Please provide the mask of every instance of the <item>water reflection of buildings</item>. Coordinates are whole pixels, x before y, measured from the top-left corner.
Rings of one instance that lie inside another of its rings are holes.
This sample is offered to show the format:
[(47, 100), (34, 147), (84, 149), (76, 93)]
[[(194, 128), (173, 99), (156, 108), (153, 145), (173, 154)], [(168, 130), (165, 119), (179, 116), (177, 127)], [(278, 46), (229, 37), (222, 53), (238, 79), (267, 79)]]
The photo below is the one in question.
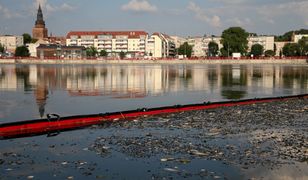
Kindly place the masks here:
[(31, 65), (27, 66), (13, 65), (7, 65), (0, 68), (0, 90), (15, 91), (18, 89), (30, 90), (43, 88), (48, 89), (65, 89), (74, 95), (110, 95), (120, 95), (133, 93), (146, 95), (151, 94), (155, 95), (170, 92), (176, 92), (185, 90), (198, 91), (218, 91), (222, 88), (228, 87), (232, 88), (240, 86), (248, 91), (261, 87), (266, 94), (272, 94), (275, 87), (284, 88), (296, 89), (300, 88), (307, 89), (307, 82), (308, 76), (307, 68), (303, 67), (287, 66), (228, 65), (219, 65), (197, 66), (193, 65), (163, 66), (158, 65), (149, 67), (145, 66), (51, 66)]
[(0, 68), (0, 91), (14, 91), (19, 90), (34, 91), (34, 95), (39, 108), (40, 115), (44, 113), (44, 109), (48, 96), (48, 92), (54, 89), (65, 89), (73, 96), (111, 96), (117, 98), (135, 98), (144, 97), (150, 95), (159, 95), (167, 93), (172, 93), (184, 91), (197, 91), (220, 94), (226, 98), (242, 98), (248, 93), (268, 95), (272, 95), (280, 89), (287, 89), (289, 93), (297, 93), (299, 89), (308, 90), (308, 74), (307, 67), (270, 65), (266, 66), (260, 65), (183, 65), (170, 66), (166, 65), (146, 66), (75, 66), (67, 65), (61, 66), (27, 65), (5, 65)]

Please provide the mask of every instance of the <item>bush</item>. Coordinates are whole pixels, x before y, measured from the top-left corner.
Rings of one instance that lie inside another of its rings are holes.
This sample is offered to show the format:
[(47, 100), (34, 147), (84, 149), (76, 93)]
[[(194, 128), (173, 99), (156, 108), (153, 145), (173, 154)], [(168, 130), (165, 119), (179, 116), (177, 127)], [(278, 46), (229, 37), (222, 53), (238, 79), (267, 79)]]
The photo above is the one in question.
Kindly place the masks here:
[(15, 52), (15, 56), (18, 57), (29, 57), (30, 55), (28, 48), (25, 46), (20, 46), (16, 48)]
[(120, 59), (124, 59), (126, 55), (126, 53), (122, 51), (119, 53)]
[(264, 53), (266, 57), (271, 57), (275, 56), (275, 52), (272, 50), (266, 50), (268, 51), (264, 51), (266, 52)]

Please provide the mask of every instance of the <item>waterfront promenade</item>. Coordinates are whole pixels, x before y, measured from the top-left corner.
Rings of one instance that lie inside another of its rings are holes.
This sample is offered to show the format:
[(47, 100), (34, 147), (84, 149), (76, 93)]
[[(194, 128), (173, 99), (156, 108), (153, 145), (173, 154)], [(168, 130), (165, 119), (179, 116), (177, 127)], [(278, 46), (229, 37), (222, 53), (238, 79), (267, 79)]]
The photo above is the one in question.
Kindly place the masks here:
[(299, 57), (301, 58), (280, 58), (258, 59), (228, 59), (229, 58), (223, 59), (155, 59), (157, 60), (149, 59), (93, 59), (35, 59), (27, 58), (23, 59), (17, 58), (12, 58), (0, 59), (0, 64), (308, 64), (308, 58)]

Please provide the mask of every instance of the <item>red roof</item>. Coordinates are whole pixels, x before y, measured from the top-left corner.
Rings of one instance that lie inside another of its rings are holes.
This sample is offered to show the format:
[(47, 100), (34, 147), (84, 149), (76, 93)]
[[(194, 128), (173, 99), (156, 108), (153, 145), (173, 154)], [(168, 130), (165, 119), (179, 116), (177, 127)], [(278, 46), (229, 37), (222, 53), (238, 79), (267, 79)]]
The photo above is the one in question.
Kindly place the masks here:
[(114, 36), (125, 35), (129, 37), (127, 38), (140, 38), (140, 36), (147, 35), (148, 33), (144, 31), (72, 31), (67, 34), (67, 39), (69, 39), (71, 35), (72, 36), (77, 36), (79, 37), (83, 35), (91, 35), (97, 37), (99, 35), (112, 35), (114, 39), (116, 37)]

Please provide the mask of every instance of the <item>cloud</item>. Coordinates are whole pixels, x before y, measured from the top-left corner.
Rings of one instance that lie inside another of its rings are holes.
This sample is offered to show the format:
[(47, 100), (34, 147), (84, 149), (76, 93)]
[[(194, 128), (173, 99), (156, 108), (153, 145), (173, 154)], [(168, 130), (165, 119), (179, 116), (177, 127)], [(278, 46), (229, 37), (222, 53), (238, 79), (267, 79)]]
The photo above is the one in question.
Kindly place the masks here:
[(155, 5), (151, 5), (147, 0), (132, 0), (127, 4), (125, 4), (120, 8), (125, 11), (141, 12), (145, 12), (152, 13), (157, 11), (157, 7)]
[(227, 4), (239, 4), (249, 2), (248, 0), (212, 0), (210, 1), (217, 2), (221, 2)]
[(205, 13), (203, 9), (202, 9), (193, 2), (190, 2), (187, 8), (188, 10), (192, 11), (195, 15), (196, 18), (200, 20), (208, 23), (212, 26), (216, 27), (220, 27), (221, 25), (221, 21), (219, 16), (215, 15), (211, 17), (210, 17)]
[(34, 8), (37, 9), (38, 6), (41, 5), (41, 7), (47, 11), (47, 15), (48, 14), (59, 11), (71, 11), (77, 8), (75, 8), (75, 7), (66, 3), (64, 3), (60, 5), (56, 6), (58, 5), (53, 5), (46, 0), (35, 0), (34, 4)]

